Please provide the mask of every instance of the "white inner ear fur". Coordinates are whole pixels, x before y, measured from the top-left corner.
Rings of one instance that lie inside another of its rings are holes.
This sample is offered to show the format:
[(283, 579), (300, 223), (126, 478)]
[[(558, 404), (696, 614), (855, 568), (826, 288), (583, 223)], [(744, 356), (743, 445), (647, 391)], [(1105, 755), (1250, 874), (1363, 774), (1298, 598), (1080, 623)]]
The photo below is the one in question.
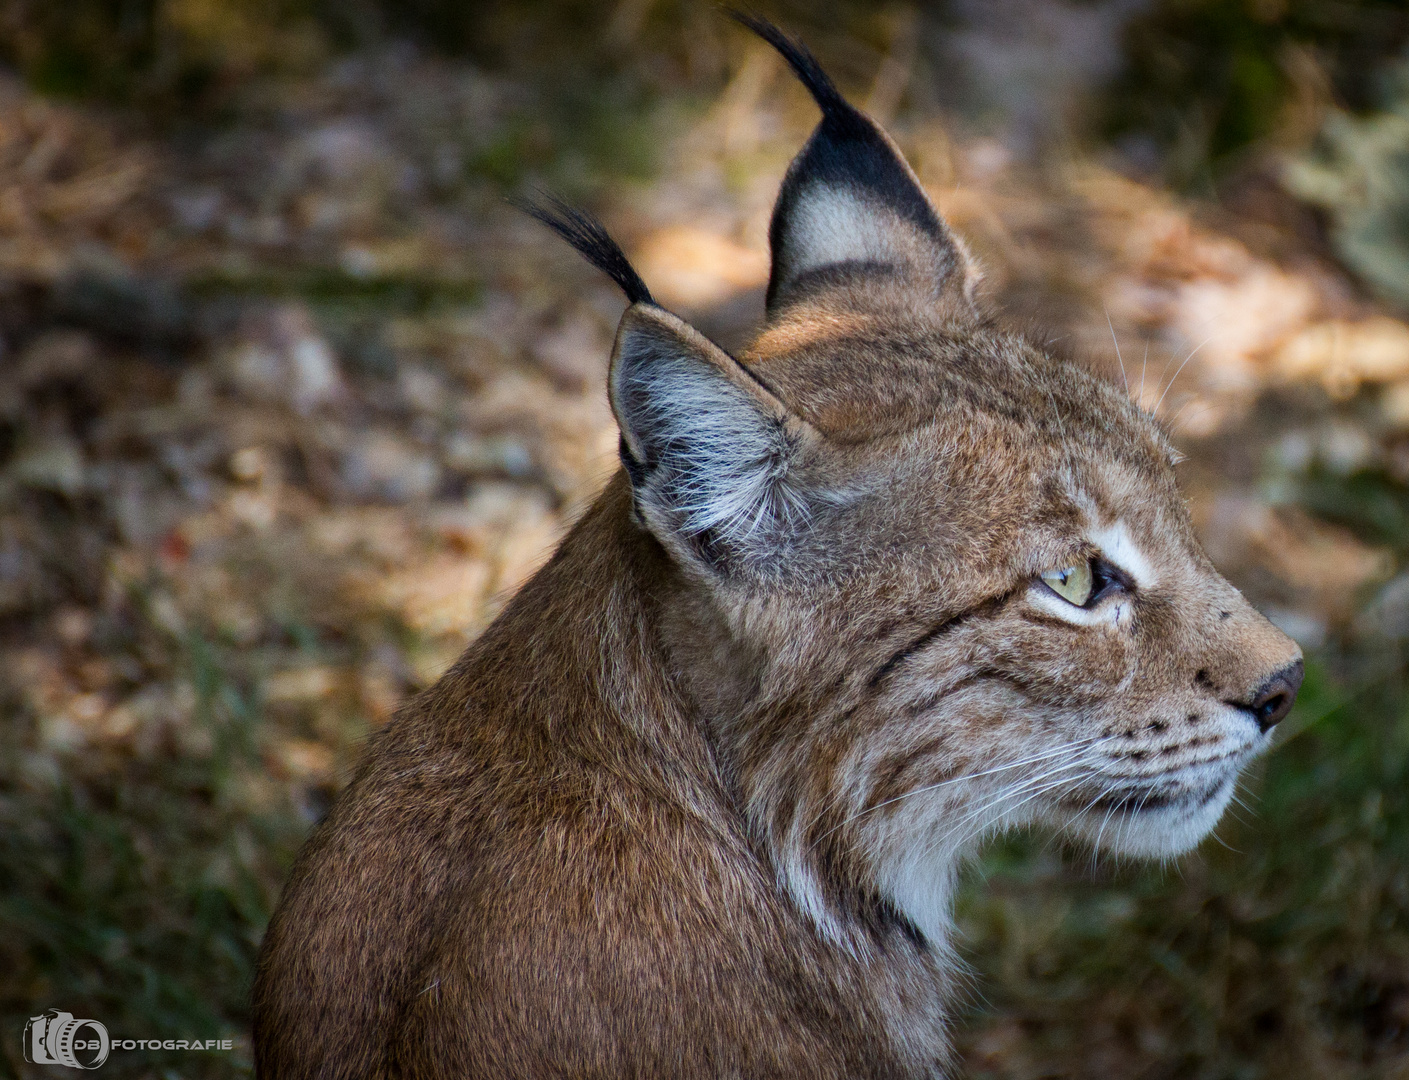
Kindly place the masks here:
[(754, 404), (724, 376), (691, 358), (657, 354), (631, 366), (627, 399), (640, 404), (635, 415), (628, 418), (638, 439), (656, 445), (667, 508), (681, 516), (677, 526), (688, 536), (717, 528), (733, 542), (743, 542), (763, 527), (795, 527), (807, 518), (807, 503), (787, 477), (788, 454), (781, 426)]
[(897, 253), (887, 234), (888, 230), (903, 227), (893, 214), (883, 207), (848, 189), (815, 183), (802, 191), (790, 217), (791, 224), (787, 235), (789, 270), (793, 276), (820, 267), (844, 262), (859, 261), (890, 263), (896, 261)]

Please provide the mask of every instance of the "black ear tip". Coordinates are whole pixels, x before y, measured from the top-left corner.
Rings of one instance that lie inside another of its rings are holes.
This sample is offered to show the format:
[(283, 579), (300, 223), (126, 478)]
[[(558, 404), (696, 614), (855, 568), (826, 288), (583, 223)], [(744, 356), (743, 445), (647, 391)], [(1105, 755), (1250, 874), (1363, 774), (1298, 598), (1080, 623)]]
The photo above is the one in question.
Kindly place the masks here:
[(608, 275), (622, 290), (630, 303), (656, 304), (645, 284), (620, 247), (599, 221), (549, 192), (539, 191), (534, 198), (515, 196), (507, 200), (516, 208), (534, 218), (555, 232), (595, 267)]
[(850, 115), (854, 111), (807, 47), (789, 36), (771, 22), (759, 15), (742, 9), (727, 9), (730, 17), (753, 32), (777, 50), (787, 62), (801, 82), (806, 86), (826, 116)]

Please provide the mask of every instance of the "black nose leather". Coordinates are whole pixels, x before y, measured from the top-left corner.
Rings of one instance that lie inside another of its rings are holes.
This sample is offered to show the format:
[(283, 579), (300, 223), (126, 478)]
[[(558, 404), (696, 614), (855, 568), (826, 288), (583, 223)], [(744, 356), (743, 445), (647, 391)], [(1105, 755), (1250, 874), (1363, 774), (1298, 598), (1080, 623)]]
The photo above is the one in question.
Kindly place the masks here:
[(1275, 675), (1261, 686), (1250, 701), (1238, 705), (1252, 713), (1262, 731), (1266, 732), (1286, 717), (1293, 705), (1304, 677), (1304, 663), (1298, 660)]

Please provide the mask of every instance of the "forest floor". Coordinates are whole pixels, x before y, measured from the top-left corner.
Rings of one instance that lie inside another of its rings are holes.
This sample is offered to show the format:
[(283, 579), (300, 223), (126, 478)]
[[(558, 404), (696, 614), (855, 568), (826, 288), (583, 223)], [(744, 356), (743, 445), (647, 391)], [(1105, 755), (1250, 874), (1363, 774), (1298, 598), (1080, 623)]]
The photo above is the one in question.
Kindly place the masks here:
[[(153, 134), (120, 112), (48, 101), (0, 81), (0, 893), (0, 1072), (31, 1076), (19, 1050), (23, 1018), (50, 1005), (104, 1020), (116, 1036), (238, 1039), (234, 1055), (158, 1053), (105, 1066), (124, 1075), (229, 1075), (249, 1068), (245, 1000), (253, 953), (297, 845), (349, 774), (364, 736), (442, 672), (543, 559), (617, 464), (604, 372), (622, 299), (545, 230), (503, 204), (504, 172), (535, 138), (532, 89), (398, 46), (336, 62), (314, 78), (267, 86), (218, 129)], [(1266, 180), (1220, 206), (1191, 203), (1086, 159), (1026, 166), (994, 140), (956, 137), (937, 119), (900, 114), (892, 128), (923, 182), (985, 267), (984, 301), (1058, 350), (1087, 358), (1171, 426), (1194, 519), (1212, 559), (1315, 658), (1305, 697), (1249, 791), (1252, 809), (1202, 850), (1165, 870), (1099, 867), (1033, 839), (995, 847), (959, 910), (976, 988), (959, 1041), (971, 1077), (1333, 1077), (1409, 1075), (1409, 879), (1398, 838), (1405, 815), (1397, 642), (1409, 632), (1409, 326), (1373, 304), (1327, 255), (1305, 212)], [(623, 136), (656, 146), (657, 171), (609, 185), (600, 208), (658, 297), (727, 345), (742, 342), (761, 319), (768, 215), (783, 169), (816, 120), (812, 105), (761, 46), (744, 52), (717, 101), (662, 104)], [(869, 103), (887, 121), (895, 88), (878, 80)]]

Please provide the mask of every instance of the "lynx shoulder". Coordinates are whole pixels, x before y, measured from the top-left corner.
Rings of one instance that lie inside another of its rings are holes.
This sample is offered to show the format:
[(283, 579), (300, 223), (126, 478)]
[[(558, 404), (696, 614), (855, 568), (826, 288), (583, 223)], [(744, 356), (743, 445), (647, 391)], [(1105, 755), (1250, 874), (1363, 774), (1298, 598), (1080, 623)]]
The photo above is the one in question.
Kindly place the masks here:
[(986, 835), (1036, 821), (1110, 852), (1165, 857), (1193, 847), (1221, 816), (1242, 766), (1265, 747), (1301, 683), (1300, 652), (1214, 570), (1194, 539), (1162, 428), (1109, 383), (987, 323), (974, 308), (968, 258), (888, 136), (842, 97), (806, 50), (764, 22), (745, 20), (780, 51), (821, 106), (822, 120), (787, 172), (772, 220), (767, 322), (755, 344), (734, 358), (661, 306), (598, 224), (555, 204), (535, 211), (627, 292), (608, 383), (621, 434), (622, 468), (549, 562), (450, 671), (373, 739), (357, 777), (305, 847), (266, 935), (254, 996), (255, 1052), (262, 1077), (809, 1077), (938, 1077), (947, 1068), (946, 1006), (953, 976), (949, 898), (957, 867)]

